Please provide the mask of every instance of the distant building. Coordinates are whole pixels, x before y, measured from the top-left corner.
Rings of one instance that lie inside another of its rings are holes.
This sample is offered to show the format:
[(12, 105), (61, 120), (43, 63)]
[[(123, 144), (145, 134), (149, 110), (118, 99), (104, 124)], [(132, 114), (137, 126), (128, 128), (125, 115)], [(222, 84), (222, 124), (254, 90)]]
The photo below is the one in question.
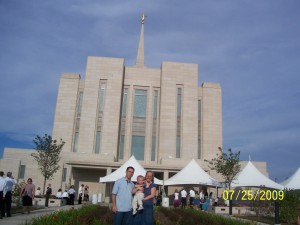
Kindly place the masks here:
[[(147, 68), (144, 63), (144, 22), (142, 24), (136, 64), (131, 67), (126, 67), (123, 58), (88, 57), (85, 80), (81, 80), (80, 74), (62, 74), (59, 86), (52, 137), (56, 139), (63, 139), (66, 143), (63, 149), (60, 169), (51, 181), (53, 189), (64, 188), (74, 184), (77, 189), (82, 183), (89, 185), (91, 193), (102, 193), (108, 202), (112, 184), (99, 184), (99, 178), (109, 174), (121, 166), (133, 154), (145, 169), (155, 171), (155, 176), (159, 179), (168, 179), (181, 169), (193, 158), (207, 171), (207, 164), (202, 160), (214, 158), (218, 152), (218, 147), (222, 147), (222, 97), (220, 83), (203, 83), (199, 88), (198, 83), (198, 65), (189, 63), (171, 62), (162, 62), (161, 68)], [(21, 179), (33, 178), (35, 184), (40, 186), (44, 183), (35, 163), (30, 155), (33, 150), (12, 149), (6, 148), (3, 157), (0, 161), (0, 170), (11, 171)], [(265, 164), (261, 163), (261, 168), (265, 169)]]

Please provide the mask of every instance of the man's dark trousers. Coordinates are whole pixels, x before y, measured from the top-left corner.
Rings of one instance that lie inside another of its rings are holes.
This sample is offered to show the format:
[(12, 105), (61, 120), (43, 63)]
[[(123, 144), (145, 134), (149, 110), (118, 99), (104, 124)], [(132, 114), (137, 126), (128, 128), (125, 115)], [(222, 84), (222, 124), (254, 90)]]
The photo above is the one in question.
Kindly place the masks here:
[(11, 211), (10, 213), (11, 209), (12, 197), (12, 193), (13, 192), (10, 191), (6, 192), (4, 200), (4, 203), (6, 211), (6, 216), (9, 217), (11, 216)]
[(50, 194), (46, 193), (45, 206), (46, 207), (48, 207)]
[(5, 214), (4, 207), (4, 202), (3, 195), (3, 191), (0, 191), (0, 219), (2, 216), (3, 218)]

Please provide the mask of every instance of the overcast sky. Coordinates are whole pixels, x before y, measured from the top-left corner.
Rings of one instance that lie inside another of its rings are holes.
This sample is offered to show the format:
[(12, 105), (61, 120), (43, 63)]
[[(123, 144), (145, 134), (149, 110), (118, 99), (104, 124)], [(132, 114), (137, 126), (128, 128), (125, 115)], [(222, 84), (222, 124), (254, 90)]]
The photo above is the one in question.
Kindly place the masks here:
[(219, 82), (222, 88), (223, 102), (223, 149), (241, 150), (241, 160), (248, 160), (250, 154), (252, 161), (266, 161), (270, 177), (281, 181), (292, 174), (300, 165), (300, 4), (299, 0), (193, 0), (186, 1), (172, 0), (129, 0), (123, 1), (105, 0), (50, 0), (46, 1), (36, 0), (0, 0), (0, 130), (0, 158), (5, 147), (26, 148), (33, 148), (33, 138), (38, 134), (52, 134), (55, 107), (60, 75), (65, 72), (80, 73), (84, 80), (87, 56), (117, 57), (125, 58), (126, 66), (132, 66), (135, 62), (141, 25), (140, 16), (143, 11), (146, 15), (145, 28), (145, 63), (148, 67), (159, 68), (162, 61), (189, 62), (199, 64), (199, 86), (204, 82)]

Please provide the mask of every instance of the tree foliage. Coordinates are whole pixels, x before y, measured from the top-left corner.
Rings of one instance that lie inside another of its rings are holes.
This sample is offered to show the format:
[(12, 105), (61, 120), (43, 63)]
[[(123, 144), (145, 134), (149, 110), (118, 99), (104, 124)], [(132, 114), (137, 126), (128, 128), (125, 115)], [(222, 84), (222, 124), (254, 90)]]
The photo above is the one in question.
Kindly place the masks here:
[(241, 168), (239, 157), (240, 157), (240, 152), (239, 150), (236, 154), (230, 149), (228, 149), (228, 152), (223, 152), (221, 147), (220, 149), (219, 147), (220, 153), (221, 154), (217, 154), (217, 157), (210, 160), (204, 160), (210, 164), (208, 165), (211, 170), (215, 170), (217, 173), (221, 174), (226, 183), (228, 183), (230, 189), (231, 182), (235, 179), (236, 175), (240, 172)]
[(293, 190), (285, 189), (285, 195), (282, 201), (280, 201), (280, 213), (281, 221), (290, 224), (296, 223), (297, 219), (298, 212), (297, 211), (300, 206), (300, 190)]
[(45, 190), (46, 181), (52, 178), (54, 174), (58, 171), (60, 167), (59, 164), (60, 158), (60, 154), (65, 143), (62, 139), (61, 139), (58, 144), (57, 140), (53, 140), (51, 136), (46, 134), (42, 137), (41, 138), (38, 134), (33, 141), (36, 147), (36, 152), (31, 154), (31, 155), (35, 160), (38, 164), (38, 167), (42, 174), (44, 178), (43, 195)]

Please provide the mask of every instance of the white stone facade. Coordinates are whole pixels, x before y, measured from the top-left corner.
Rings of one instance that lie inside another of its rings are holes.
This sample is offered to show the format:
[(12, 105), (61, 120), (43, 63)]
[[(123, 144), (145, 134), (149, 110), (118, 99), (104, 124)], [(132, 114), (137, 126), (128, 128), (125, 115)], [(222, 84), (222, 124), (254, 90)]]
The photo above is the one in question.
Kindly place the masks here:
[[(82, 183), (90, 186), (90, 194), (103, 193), (105, 201), (109, 201), (110, 192), (112, 184), (99, 184), (99, 178), (108, 174), (117, 168), (133, 154), (133, 134), (143, 138), (144, 149), (138, 149), (143, 159), (138, 161), (148, 170), (153, 170), (158, 179), (167, 179), (182, 168), (193, 158), (206, 170), (209, 170), (204, 160), (214, 158), (218, 152), (218, 148), (222, 146), (222, 96), (220, 84), (216, 83), (203, 83), (199, 88), (198, 83), (198, 65), (194, 64), (173, 62), (162, 62), (161, 68), (148, 68), (144, 66), (143, 45), (143, 28), (142, 28), (138, 59), (136, 65), (132, 67), (126, 67), (123, 58), (88, 57), (85, 80), (82, 80), (79, 74), (63, 74), (60, 80), (52, 135), (54, 139), (62, 139), (66, 142), (62, 150), (61, 168), (55, 175), (53, 180), (48, 182), (52, 184), (54, 192), (59, 188), (66, 188), (74, 184), (77, 190)], [(3, 157), (0, 161), (0, 170), (11, 171), (18, 177), (20, 164), (26, 166), (25, 176), (20, 180), (32, 177), (36, 186), (42, 187), (43, 180), (30, 153), (35, 150), (11, 149), (6, 148)], [(135, 90), (143, 90), (147, 92), (145, 118), (134, 118)], [(158, 94), (156, 109), (157, 115), (155, 121), (153, 116), (154, 110), (154, 90)], [(181, 88), (181, 113), (178, 117), (178, 88)], [(125, 88), (127, 92), (126, 101), (126, 118), (122, 117)], [(265, 163), (257, 163), (263, 173), (267, 174)], [(97, 143), (97, 130), (101, 140)], [(100, 104), (103, 104), (103, 111), (99, 111)], [(105, 94), (101, 96), (101, 84)], [(122, 144), (120, 137), (122, 132), (124, 138)], [(99, 143), (99, 151), (94, 150)], [(180, 151), (175, 151), (180, 145)], [(200, 114), (198, 111), (200, 101)], [(215, 178), (217, 174), (211, 173)]]

